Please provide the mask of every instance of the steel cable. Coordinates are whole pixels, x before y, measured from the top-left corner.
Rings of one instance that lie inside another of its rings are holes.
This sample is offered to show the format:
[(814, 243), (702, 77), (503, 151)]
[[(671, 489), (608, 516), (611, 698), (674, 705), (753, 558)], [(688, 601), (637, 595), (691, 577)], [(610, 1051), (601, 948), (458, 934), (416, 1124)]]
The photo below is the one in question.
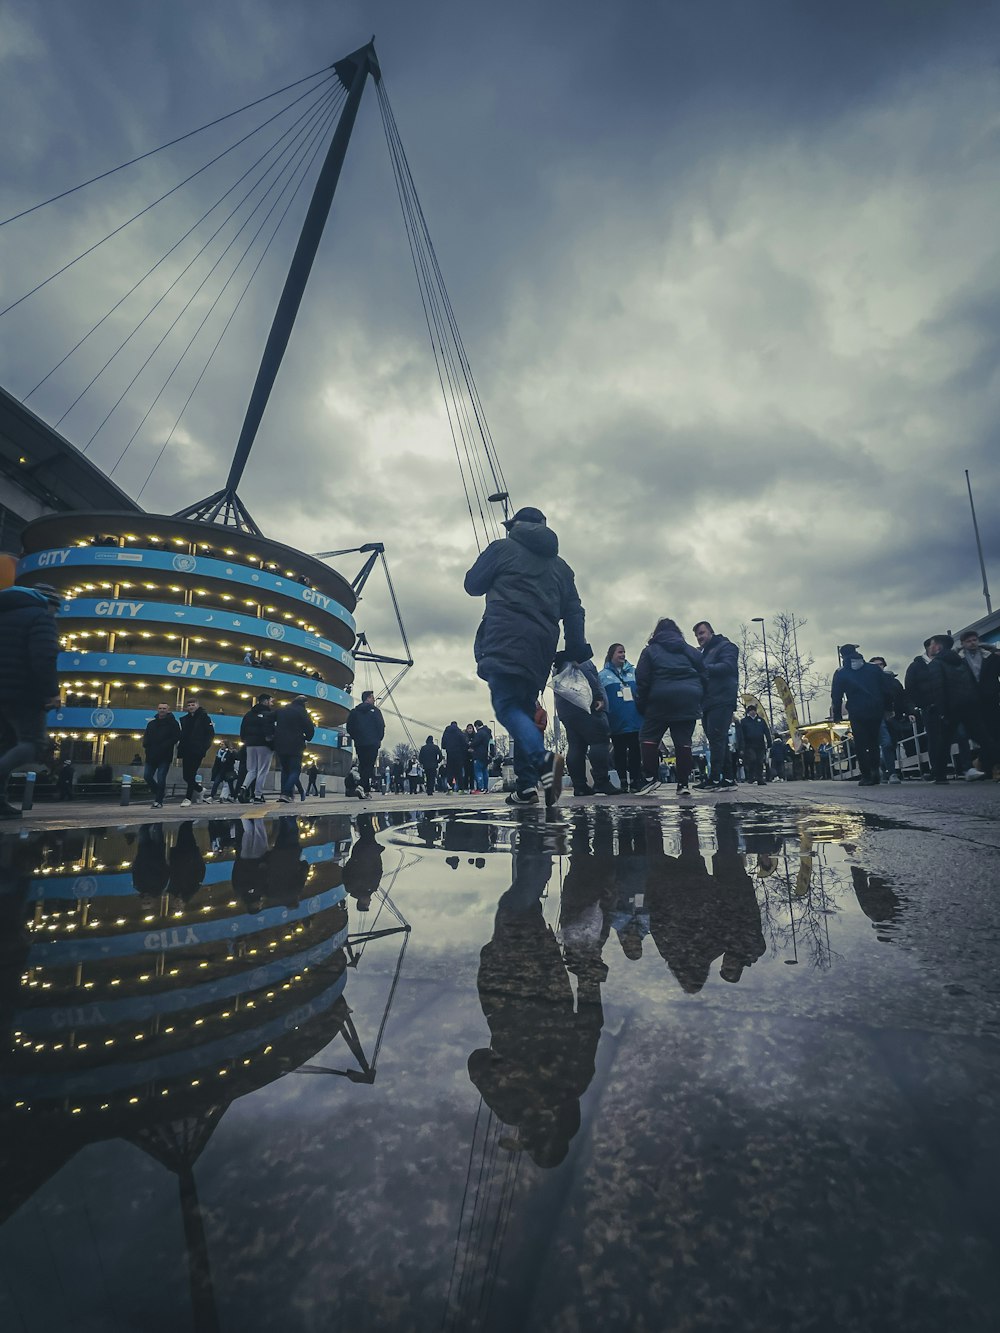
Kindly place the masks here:
[[(106, 321), (183, 243), (264, 159), (307, 117), (317, 104), (331, 95), (328, 90), (280, 135), (251, 165), (151, 267), (105, 313), (26, 394), (22, 400), (26, 404), (34, 394)], [(214, 238), (215, 232), (206, 245)]]
[(1, 318), (35, 294), (72, 267), (179, 190), (206, 170), (276, 120), (294, 105), (308, 97), (314, 89), (310, 89), (277, 112), (168, 190), (58, 269), (48, 277), (0, 311)]
[(120, 171), (240, 114), (312, 79), (325, 75), (329, 78), (331, 67), (327, 66), (270, 93), (161, 145), (46, 199), (0, 221), (1, 227), (33, 213), (48, 205), (115, 174)]
[[(86, 453), (150, 361), (185, 314), (210, 278), (256, 213), (262, 206), (288, 168), (288, 163), (276, 178), (206, 273), (174, 319), (152, 349), (95, 430), (82, 450)], [(252, 238), (236, 267), (245, 255), (254, 238)], [(256, 236), (265, 223), (262, 222)]]

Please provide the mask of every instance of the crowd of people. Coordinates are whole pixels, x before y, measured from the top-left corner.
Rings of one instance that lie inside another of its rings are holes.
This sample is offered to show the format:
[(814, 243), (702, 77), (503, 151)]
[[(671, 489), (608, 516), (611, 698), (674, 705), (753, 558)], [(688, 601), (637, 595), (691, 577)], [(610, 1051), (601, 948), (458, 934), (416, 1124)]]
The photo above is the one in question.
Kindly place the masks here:
[[(513, 741), (514, 790), (506, 798), (511, 807), (528, 807), (558, 800), (567, 771), (576, 796), (650, 792), (663, 781), (664, 738), (669, 735), (673, 753), (671, 774), (679, 796), (690, 796), (693, 773), (702, 788), (716, 790), (784, 775), (787, 760), (800, 758), (803, 778), (830, 775), (829, 747), (794, 746), (772, 732), (753, 702), (738, 716), (740, 666), (738, 646), (703, 619), (694, 624), (690, 643), (674, 618), (660, 616), (633, 666), (623, 643), (612, 642), (599, 669), (586, 636), (584, 611), (571, 567), (560, 557), (558, 539), (540, 510), (528, 506), (506, 521), (507, 536), (488, 545), (465, 576), (465, 591), (487, 603), (474, 645), (478, 674), (489, 686), (494, 716)], [(1000, 760), (1000, 652), (968, 629), (957, 647), (950, 633), (931, 634), (900, 682), (881, 657), (864, 658), (855, 644), (844, 644), (832, 685), (830, 721), (842, 722), (846, 703), (862, 785), (899, 782), (898, 744), (918, 726), (925, 735), (932, 781), (944, 783), (951, 764), (968, 780), (992, 775)], [(179, 758), (185, 790), (181, 806), (220, 798), (261, 803), (273, 756), (278, 758), (282, 804), (316, 791), (315, 764), (307, 792), (301, 782), (304, 751), (315, 730), (302, 694), (278, 709), (264, 692), (242, 718), (238, 746), (224, 740), (211, 760), (211, 790), (201, 791), (198, 774), (216, 740), (213, 720), (197, 698), (188, 697), (179, 720), (168, 703), (160, 703), (143, 733), (144, 773), (156, 809), (163, 805), (169, 768)], [(21, 813), (5, 799), (9, 777), (19, 765), (40, 761), (46, 744), (46, 711), (59, 705), (56, 589), (41, 585), (0, 590), (0, 817), (15, 818)], [(358, 758), (347, 791), (364, 798), (376, 787), (385, 790), (487, 792), (497, 764), (495, 737), (481, 719), (462, 727), (452, 720), (437, 742), (430, 734), (417, 754), (377, 767), (386, 723), (369, 689), (345, 722)], [(540, 695), (549, 682), (567, 742), (565, 757), (545, 741), (547, 721)], [(708, 749), (703, 772), (697, 764), (692, 739), (700, 719)]]
[[(710, 755), (705, 787), (720, 789), (735, 784), (740, 759), (747, 781), (764, 782), (780, 742), (782, 766), (788, 742), (774, 737), (754, 704), (738, 719), (739, 649), (705, 619), (694, 624), (691, 644), (674, 618), (659, 617), (633, 668), (621, 643), (612, 644), (599, 671), (585, 633), (585, 615), (572, 570), (559, 555), (558, 539), (540, 510), (527, 506), (505, 522), (507, 537), (490, 543), (465, 576), (466, 593), (487, 600), (475, 642), (476, 669), (490, 689), (495, 715), (514, 740), (515, 790), (506, 798), (512, 807), (537, 805), (539, 787), (548, 805), (558, 800), (565, 767), (577, 795), (651, 791), (659, 784), (662, 741), (668, 733), (674, 750), (674, 776), (678, 796), (691, 796), (694, 727), (701, 719)], [(1000, 755), (1000, 654), (968, 631), (957, 652), (950, 634), (931, 635), (908, 669), (902, 687), (881, 658), (866, 662), (854, 644), (845, 644), (832, 686), (831, 720), (841, 721), (846, 700), (863, 785), (878, 785), (887, 756), (888, 780), (899, 780), (895, 756), (899, 725), (917, 718), (926, 731), (933, 781), (944, 782), (954, 743), (971, 740), (978, 746), (982, 768), (966, 771), (991, 775)], [(566, 758), (545, 746), (537, 721), (540, 693), (551, 677), (558, 716), (567, 733)], [(609, 781), (612, 761), (620, 783)], [(557, 652), (561, 626), (566, 647)]]

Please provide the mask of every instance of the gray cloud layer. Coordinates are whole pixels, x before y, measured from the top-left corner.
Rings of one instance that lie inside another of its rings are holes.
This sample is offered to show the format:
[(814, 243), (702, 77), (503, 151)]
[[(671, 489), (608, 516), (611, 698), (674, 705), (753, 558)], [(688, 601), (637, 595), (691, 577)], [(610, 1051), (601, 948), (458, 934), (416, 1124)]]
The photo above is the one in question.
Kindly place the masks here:
[[(988, 563), (997, 571), (998, 282), (996, 8), (978, 4), (750, 4), (574, 6), (343, 5), (332, 21), (319, 5), (79, 4), (3, 5), (0, 95), (9, 212), (348, 52), (375, 31), (390, 93), (513, 494), (545, 508), (578, 575), (595, 649), (624, 638), (634, 658), (656, 614), (710, 618), (722, 629), (790, 606), (809, 619), (802, 644), (828, 665), (844, 637), (905, 663), (930, 629), (964, 623), (983, 613), (962, 468), (973, 470)], [(460, 589), (474, 551), (374, 101), (364, 102), (334, 213), (241, 493), (267, 532), (312, 550), (385, 540), (419, 663), (399, 695), (402, 711), (435, 723), (488, 710), (484, 690), (469, 681), (477, 608)], [(168, 511), (216, 487), (224, 475), (290, 249), (289, 239), (253, 288), (142, 502)], [(3, 383), (23, 394), (197, 213), (185, 196), (6, 319)], [(2, 294), (11, 298), (208, 155), (200, 140), (3, 231)], [(141, 484), (197, 370), (158, 404), (115, 478), (134, 492)], [(136, 349), (69, 415), (63, 429), (83, 445), (145, 354)], [(87, 345), (31, 402), (54, 421), (114, 344)], [(91, 456), (110, 467), (159, 384), (150, 367), (135, 409), (126, 402), (95, 442)], [(373, 586), (361, 616), (375, 641), (393, 650), (391, 616)], [(114, 323), (124, 335), (147, 306), (137, 299)]]

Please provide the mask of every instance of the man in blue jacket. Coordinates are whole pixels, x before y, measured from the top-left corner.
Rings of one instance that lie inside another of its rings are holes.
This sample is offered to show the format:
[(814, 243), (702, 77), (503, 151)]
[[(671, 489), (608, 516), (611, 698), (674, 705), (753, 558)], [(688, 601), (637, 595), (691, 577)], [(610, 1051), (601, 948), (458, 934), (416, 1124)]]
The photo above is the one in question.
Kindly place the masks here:
[(703, 706), (702, 725), (710, 748), (711, 766), (708, 785), (716, 789), (735, 787), (728, 743), (728, 733), (734, 717), (737, 703), (739, 650), (735, 644), (722, 635), (716, 633), (709, 622), (701, 621), (692, 628), (700, 648), (706, 673), (706, 682)]
[(6, 801), (8, 781), (13, 771), (20, 766), (40, 762), (46, 739), (46, 711), (60, 704), (56, 665), (59, 649), (55, 618), (60, 606), (58, 594), (49, 584), (32, 588), (15, 586), (0, 591), (0, 748), (0, 758), (0, 818), (19, 818), (21, 812)]
[(856, 645), (844, 644), (840, 650), (842, 665), (834, 674), (832, 682), (832, 719), (837, 722), (843, 721), (843, 702), (846, 696), (852, 735), (855, 743), (861, 777), (858, 785), (871, 786), (880, 784), (879, 728), (892, 703), (890, 683), (881, 668), (864, 660)]
[(541, 783), (547, 804), (555, 804), (561, 789), (563, 758), (546, 749), (534, 720), (537, 697), (546, 684), (558, 644), (560, 620), (564, 626), (566, 651), (571, 660), (579, 660), (584, 650), (584, 610), (577, 592), (573, 571), (559, 555), (559, 542), (541, 510), (523, 507), (504, 523), (509, 536), (489, 544), (465, 576), (464, 587), (469, 596), (486, 596), (485, 613), (477, 633), (474, 648), (478, 674), (489, 685), (495, 716), (513, 737), (516, 789), (506, 800), (512, 807), (537, 805), (537, 786)]

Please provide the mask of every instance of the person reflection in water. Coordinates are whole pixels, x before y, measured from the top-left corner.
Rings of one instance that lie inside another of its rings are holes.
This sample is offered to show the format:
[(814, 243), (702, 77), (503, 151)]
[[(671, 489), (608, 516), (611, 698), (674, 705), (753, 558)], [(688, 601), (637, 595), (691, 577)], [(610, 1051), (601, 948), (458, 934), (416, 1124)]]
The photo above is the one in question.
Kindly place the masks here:
[(897, 894), (885, 879), (865, 872), (862, 868), (853, 865), (850, 867), (854, 890), (861, 910), (871, 921), (874, 928), (893, 923), (900, 915), (902, 904)]
[(343, 872), (343, 881), (346, 893), (354, 898), (358, 912), (368, 912), (372, 897), (378, 888), (382, 877), (383, 846), (376, 839), (376, 829), (371, 815), (364, 814), (357, 817), (356, 828), (357, 837)]
[(260, 912), (264, 904), (265, 872), (264, 858), (268, 849), (268, 839), (266, 823), (262, 818), (242, 818), (240, 822), (240, 834), (236, 858), (233, 863), (231, 875), (232, 887), (243, 901), (250, 913)]
[(144, 899), (158, 898), (165, 890), (170, 877), (170, 870), (167, 863), (163, 827), (159, 824), (144, 824), (139, 826), (136, 853), (132, 866), (132, 880), (135, 891)]
[(193, 821), (186, 821), (178, 828), (175, 843), (168, 856), (169, 876), (169, 892), (186, 903), (196, 894), (204, 881), (206, 870), (204, 858), (195, 838)]
[(649, 933), (649, 913), (646, 892), (646, 817), (637, 813), (625, 813), (620, 816), (618, 828), (618, 853), (612, 863), (614, 895), (609, 924), (616, 934), (625, 957), (633, 962), (641, 959), (644, 940)]
[(567, 952), (580, 980), (577, 1005), (559, 943), (543, 916), (541, 899), (552, 872), (552, 854), (543, 847), (544, 829), (523, 826), (519, 831), (512, 885), (499, 901), (492, 938), (481, 951), (478, 985), (480, 1000), (491, 1034), (490, 1047), (473, 1051), (468, 1060), (469, 1077), (489, 1107), (505, 1125), (517, 1130), (518, 1144), (539, 1167), (550, 1168), (562, 1162), (580, 1125), (580, 1099), (594, 1076), (596, 1052), (603, 1024), (600, 983), (605, 968), (600, 958), (600, 934), (595, 938), (589, 924), (588, 904), (597, 894), (592, 867), (582, 866), (580, 881), (564, 905), (564, 934), (572, 922), (580, 928)]
[(685, 992), (695, 994), (705, 986), (713, 962), (721, 957), (720, 977), (733, 984), (766, 951), (759, 905), (739, 847), (736, 822), (731, 807), (719, 805), (714, 809), (718, 850), (714, 857), (711, 876), (701, 854), (697, 824), (692, 811), (680, 812), (680, 856), (667, 856), (662, 850), (662, 837), (649, 838), (648, 898), (650, 905), (650, 933), (662, 957)]

